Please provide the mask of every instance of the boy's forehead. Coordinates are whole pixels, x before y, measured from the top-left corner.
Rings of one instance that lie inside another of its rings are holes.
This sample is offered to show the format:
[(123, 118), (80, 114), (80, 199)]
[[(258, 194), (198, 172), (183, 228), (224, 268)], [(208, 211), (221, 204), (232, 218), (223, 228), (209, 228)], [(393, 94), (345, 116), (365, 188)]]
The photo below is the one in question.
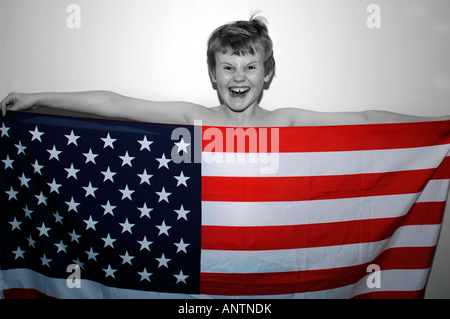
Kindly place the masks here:
[(220, 52), (216, 52), (215, 56), (218, 63), (225, 62), (237, 62), (241, 61), (246, 62), (260, 62), (262, 61), (262, 57), (256, 50), (255, 54), (249, 54), (251, 53), (246, 54), (242, 54), (238, 55), (230, 51), (231, 52), (224, 53)]

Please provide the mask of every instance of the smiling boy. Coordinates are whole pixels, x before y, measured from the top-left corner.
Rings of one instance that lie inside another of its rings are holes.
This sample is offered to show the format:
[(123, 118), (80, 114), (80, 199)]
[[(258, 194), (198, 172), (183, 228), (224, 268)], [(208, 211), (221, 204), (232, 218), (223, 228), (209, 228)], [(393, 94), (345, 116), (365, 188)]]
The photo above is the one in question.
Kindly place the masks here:
[[(5, 115), (7, 110), (25, 110), (40, 106), (92, 114), (101, 116), (128, 119), (133, 121), (154, 122), (174, 124), (194, 124), (194, 120), (201, 120), (204, 125), (258, 127), (359, 124), (435, 120), (437, 118), (423, 118), (382, 111), (348, 112), (317, 112), (294, 108), (285, 108), (269, 111), (259, 107), (259, 101), (266, 85), (270, 83), (275, 72), (275, 61), (273, 55), (272, 41), (269, 36), (267, 27), (263, 19), (254, 17), (247, 21), (238, 21), (221, 26), (212, 33), (208, 41), (207, 59), (210, 78), (217, 90), (222, 104), (216, 107), (209, 108), (188, 102), (160, 102), (137, 99), (106, 91), (95, 91), (68, 93), (11, 93), (1, 102), (2, 114)], [(450, 117), (442, 117), (437, 119), (447, 119)]]

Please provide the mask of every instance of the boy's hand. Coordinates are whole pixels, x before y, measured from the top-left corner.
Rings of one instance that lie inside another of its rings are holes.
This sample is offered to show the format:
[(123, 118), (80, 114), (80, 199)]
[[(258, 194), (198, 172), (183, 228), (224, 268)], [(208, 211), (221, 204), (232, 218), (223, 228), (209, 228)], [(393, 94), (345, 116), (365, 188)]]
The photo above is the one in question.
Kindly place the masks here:
[(14, 110), (18, 111), (31, 109), (34, 105), (34, 100), (32, 96), (34, 96), (32, 94), (22, 93), (10, 93), (5, 97), (1, 103), (1, 108), (2, 116), (6, 115), (7, 110)]

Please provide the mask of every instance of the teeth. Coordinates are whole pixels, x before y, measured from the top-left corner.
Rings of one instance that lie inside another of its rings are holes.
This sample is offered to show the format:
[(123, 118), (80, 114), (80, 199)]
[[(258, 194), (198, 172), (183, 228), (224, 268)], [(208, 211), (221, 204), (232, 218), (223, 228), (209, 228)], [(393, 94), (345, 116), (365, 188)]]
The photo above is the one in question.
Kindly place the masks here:
[(234, 88), (230, 88), (228, 89), (234, 93), (241, 94), (248, 92), (250, 89), (247, 87), (243, 88), (245, 87), (232, 87)]

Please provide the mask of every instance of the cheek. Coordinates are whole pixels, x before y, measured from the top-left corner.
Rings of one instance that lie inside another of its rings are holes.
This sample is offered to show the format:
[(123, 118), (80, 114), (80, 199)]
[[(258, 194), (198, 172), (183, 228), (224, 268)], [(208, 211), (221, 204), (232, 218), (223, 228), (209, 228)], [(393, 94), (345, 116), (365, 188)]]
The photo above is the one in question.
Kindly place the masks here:
[(218, 87), (219, 88), (226, 89), (228, 85), (230, 80), (226, 77), (225, 76), (221, 76), (219, 75), (216, 79), (216, 83)]

